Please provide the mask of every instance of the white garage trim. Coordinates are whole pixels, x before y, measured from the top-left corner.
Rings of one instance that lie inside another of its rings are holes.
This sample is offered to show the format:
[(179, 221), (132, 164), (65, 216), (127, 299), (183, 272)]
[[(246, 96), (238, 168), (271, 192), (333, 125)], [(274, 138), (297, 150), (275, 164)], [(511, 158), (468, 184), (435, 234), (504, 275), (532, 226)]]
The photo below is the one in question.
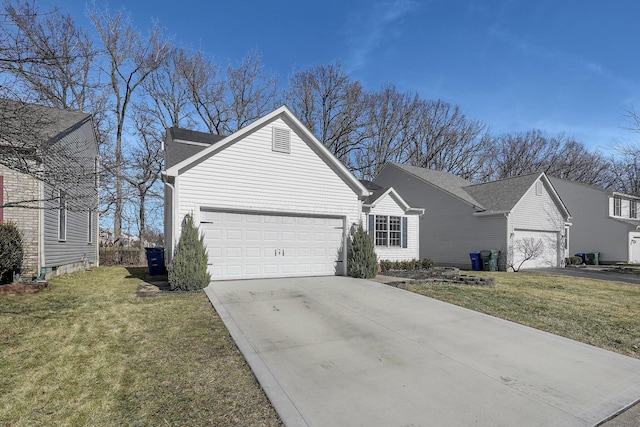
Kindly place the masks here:
[(511, 263), (515, 269), (559, 267), (559, 231), (536, 230), (514, 229), (510, 253)]
[(345, 274), (346, 268), (347, 221), (346, 216), (306, 214), (286, 212), (220, 209), (212, 208), (201, 208), (198, 215), (209, 257), (209, 271), (213, 280), (241, 279), (275, 277), (292, 277)]

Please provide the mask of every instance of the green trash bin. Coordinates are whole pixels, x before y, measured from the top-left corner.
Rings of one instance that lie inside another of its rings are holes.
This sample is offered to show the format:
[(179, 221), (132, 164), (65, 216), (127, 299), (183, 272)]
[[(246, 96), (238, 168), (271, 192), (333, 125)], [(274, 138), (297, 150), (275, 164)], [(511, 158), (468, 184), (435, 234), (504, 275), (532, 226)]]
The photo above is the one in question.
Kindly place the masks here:
[(485, 271), (497, 271), (497, 264), (499, 252), (498, 250), (481, 250), (480, 254), (482, 261), (482, 269)]
[(599, 265), (599, 252), (595, 252), (593, 253), (587, 253), (586, 256), (586, 263), (590, 265)]

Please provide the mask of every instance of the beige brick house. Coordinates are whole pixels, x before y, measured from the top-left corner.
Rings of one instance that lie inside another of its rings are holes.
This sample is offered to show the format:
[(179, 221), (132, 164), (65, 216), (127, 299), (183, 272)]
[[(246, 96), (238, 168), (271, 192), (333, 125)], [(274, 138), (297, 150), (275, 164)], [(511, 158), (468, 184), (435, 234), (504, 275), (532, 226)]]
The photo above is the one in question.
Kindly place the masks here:
[(25, 254), (21, 271), (21, 279), (26, 280), (84, 269), (98, 264), (98, 182), (97, 178), (98, 156), (97, 144), (91, 116), (78, 111), (68, 111), (0, 99), (0, 123), (5, 131), (0, 137), (0, 221), (16, 223), (22, 234)]

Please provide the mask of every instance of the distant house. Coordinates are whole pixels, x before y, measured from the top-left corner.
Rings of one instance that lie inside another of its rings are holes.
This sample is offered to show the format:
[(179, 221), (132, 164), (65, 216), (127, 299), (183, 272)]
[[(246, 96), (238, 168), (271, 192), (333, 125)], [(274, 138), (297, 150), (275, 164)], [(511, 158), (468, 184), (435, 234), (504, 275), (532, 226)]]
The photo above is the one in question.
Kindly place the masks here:
[(577, 253), (599, 253), (599, 261), (606, 263), (626, 262), (633, 263), (640, 263), (640, 198), (550, 176), (551, 181), (565, 204), (572, 213), (571, 238), (569, 242), (569, 252), (572, 256)]
[(209, 258), (209, 270), (214, 280), (304, 276), (345, 275), (347, 270), (347, 244), (350, 231), (354, 226), (371, 218), (379, 224), (376, 230), (378, 253), (390, 258), (416, 257), (417, 249), (417, 217), (422, 210), (412, 208), (393, 190), (379, 192), (370, 190), (353, 175), (287, 108), (283, 106), (229, 136), (220, 136), (183, 129), (168, 128), (164, 145), (166, 170), (162, 173), (165, 184), (165, 245), (169, 261), (179, 239), (182, 221), (187, 214), (192, 214), (204, 237)]
[(0, 166), (0, 220), (14, 222), (22, 232), (25, 254), (21, 274), (23, 279), (48, 276), (84, 269), (98, 264), (98, 181), (97, 177), (98, 157), (97, 145), (91, 115), (76, 111), (69, 111), (5, 100), (0, 102), (0, 121), (4, 129), (0, 141), (0, 151), (4, 154)]
[(550, 267), (562, 265), (566, 253), (570, 214), (544, 172), (480, 184), (476, 184), (449, 173), (404, 165), (392, 163), (386, 165), (374, 181), (378, 185), (394, 187), (409, 205), (426, 209), (420, 220), (420, 258), (427, 257), (442, 265), (470, 267), (469, 253), (492, 249), (500, 251), (499, 265), (502, 270), (513, 265), (523, 268)]

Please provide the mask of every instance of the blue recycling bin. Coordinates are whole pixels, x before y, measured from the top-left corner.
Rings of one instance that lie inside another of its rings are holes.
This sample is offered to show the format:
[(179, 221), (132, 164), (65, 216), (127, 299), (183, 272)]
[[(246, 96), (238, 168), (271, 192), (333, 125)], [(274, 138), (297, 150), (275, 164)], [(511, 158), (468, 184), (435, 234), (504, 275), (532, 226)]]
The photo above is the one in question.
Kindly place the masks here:
[(581, 258), (582, 262), (582, 264), (586, 264), (587, 259), (586, 258), (586, 253), (576, 253), (575, 256)]
[(473, 271), (481, 271), (482, 269), (482, 264), (481, 257), (479, 252), (473, 252), (469, 254), (471, 259), (471, 266)]
[(165, 267), (164, 256), (164, 252), (163, 248), (145, 248), (148, 266), (149, 274), (151, 276), (162, 275), (166, 273)]

